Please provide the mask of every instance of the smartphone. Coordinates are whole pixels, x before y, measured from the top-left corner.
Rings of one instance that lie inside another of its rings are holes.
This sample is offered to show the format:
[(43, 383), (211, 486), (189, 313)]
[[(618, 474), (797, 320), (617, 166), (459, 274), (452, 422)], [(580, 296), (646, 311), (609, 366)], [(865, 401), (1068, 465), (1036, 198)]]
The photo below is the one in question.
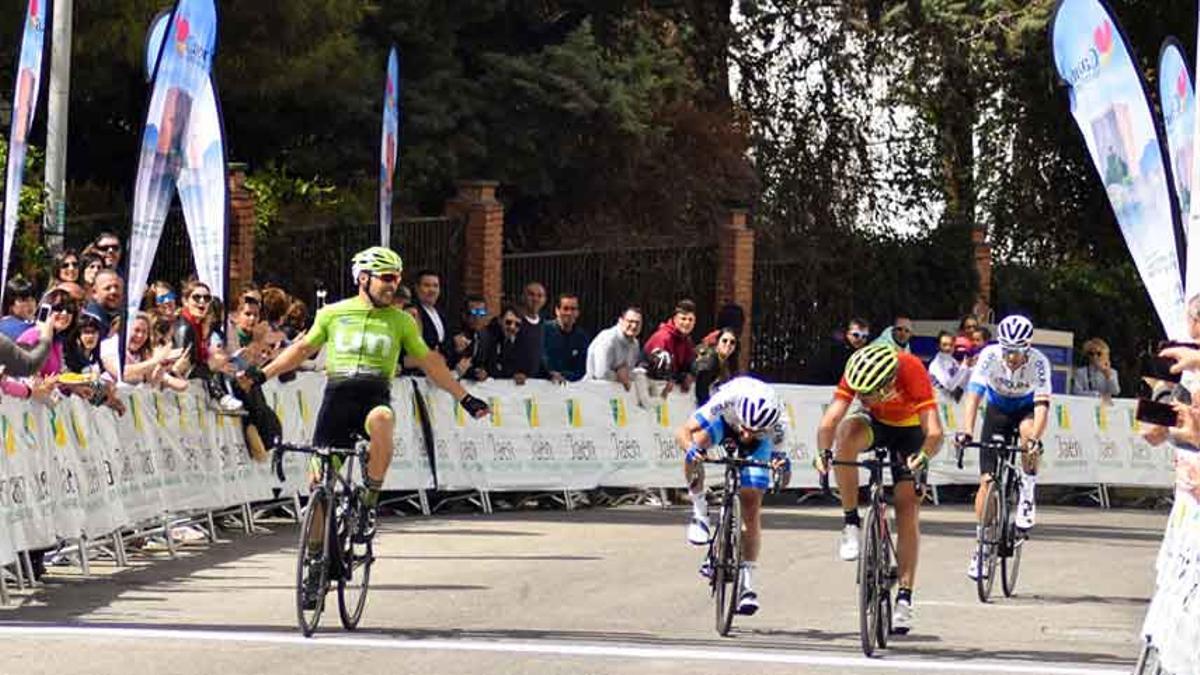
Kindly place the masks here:
[(1138, 421), (1165, 427), (1178, 426), (1178, 414), (1172, 405), (1158, 402), (1147, 399), (1138, 399), (1135, 416)]
[(1175, 363), (1174, 359), (1164, 357), (1154, 356), (1150, 361), (1147, 370), (1143, 372), (1143, 376), (1153, 379), (1177, 383), (1181, 381), (1181, 373), (1172, 373), (1171, 368)]
[(1182, 347), (1192, 349), (1200, 349), (1200, 344), (1189, 342), (1166, 340), (1159, 343), (1158, 347), (1158, 351), (1162, 351), (1164, 349), (1174, 347)]
[(52, 309), (51, 305), (45, 304), (41, 304), (37, 311), (36, 318), (36, 322), (43, 323), (49, 319)]

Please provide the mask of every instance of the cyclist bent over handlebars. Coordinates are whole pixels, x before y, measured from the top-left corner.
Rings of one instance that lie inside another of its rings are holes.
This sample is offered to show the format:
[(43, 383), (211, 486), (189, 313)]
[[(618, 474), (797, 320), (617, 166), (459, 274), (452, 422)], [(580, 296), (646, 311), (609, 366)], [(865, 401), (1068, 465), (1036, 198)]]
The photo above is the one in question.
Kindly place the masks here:
[[(784, 476), (781, 482), (786, 483), (789, 476), (789, 463), (784, 454), (775, 450), (776, 444), (784, 435), (781, 417), (781, 404), (773, 387), (752, 377), (742, 376), (729, 381), (676, 431), (676, 440), (680, 448), (687, 448), (684, 469), (694, 513), (687, 528), (687, 541), (700, 547), (709, 543), (711, 536), (705, 487), (703, 459), (708, 448), (726, 443), (735, 443), (740, 455), (762, 463), (769, 463)], [(742, 468), (740, 498), (745, 532), (742, 541), (741, 591), (737, 607), (737, 614), (752, 615), (759, 609), (758, 595), (751, 584), (760, 549), (760, 518), (763, 493), (769, 486), (769, 469), (755, 467)]]
[[(899, 632), (908, 632), (913, 622), (912, 595), (918, 556), (919, 538), (918, 518), (920, 498), (915, 489), (913, 472), (927, 468), (929, 459), (937, 453), (943, 434), (929, 377), (920, 359), (882, 343), (876, 343), (856, 351), (847, 362), (844, 374), (818, 428), (816, 468), (823, 474), (830, 471), (825, 456), (836, 443), (836, 456), (839, 461), (855, 462), (858, 454), (880, 444), (890, 449), (898, 541), (899, 584), (893, 626)], [(844, 513), (844, 527), (839, 552), (842, 560), (853, 561), (859, 556), (860, 518), (858, 512), (858, 469), (851, 466), (838, 466), (835, 471)], [(857, 397), (866, 409), (850, 412), (851, 405)]]

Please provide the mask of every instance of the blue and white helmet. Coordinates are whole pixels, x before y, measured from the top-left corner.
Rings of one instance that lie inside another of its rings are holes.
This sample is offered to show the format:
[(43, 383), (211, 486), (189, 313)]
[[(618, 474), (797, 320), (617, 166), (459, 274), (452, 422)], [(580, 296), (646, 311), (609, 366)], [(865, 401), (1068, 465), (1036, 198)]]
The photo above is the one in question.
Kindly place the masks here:
[(779, 422), (782, 406), (774, 389), (768, 385), (759, 383), (760, 385), (745, 393), (732, 411), (737, 417), (736, 423), (741, 427), (750, 431), (764, 431), (772, 428)]
[(1014, 350), (1026, 350), (1031, 347), (1034, 328), (1032, 322), (1026, 317), (1019, 315), (1011, 315), (1004, 318), (997, 327), (997, 339), (1003, 349)]

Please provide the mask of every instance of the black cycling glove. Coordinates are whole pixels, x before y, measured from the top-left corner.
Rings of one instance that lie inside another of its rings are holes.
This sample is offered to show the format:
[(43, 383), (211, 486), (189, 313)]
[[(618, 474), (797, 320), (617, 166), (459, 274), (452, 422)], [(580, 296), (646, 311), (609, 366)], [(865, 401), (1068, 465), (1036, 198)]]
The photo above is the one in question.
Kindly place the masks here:
[(458, 402), (471, 417), (479, 417), (490, 412), (489, 407), (486, 402), (468, 393)]

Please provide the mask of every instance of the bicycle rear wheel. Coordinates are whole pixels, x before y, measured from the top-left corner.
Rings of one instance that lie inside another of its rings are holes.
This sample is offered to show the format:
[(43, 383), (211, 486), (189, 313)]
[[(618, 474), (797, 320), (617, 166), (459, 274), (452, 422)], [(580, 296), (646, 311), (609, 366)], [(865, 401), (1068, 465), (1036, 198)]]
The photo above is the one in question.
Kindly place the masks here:
[(362, 501), (362, 490), (360, 487), (351, 498), (341, 498), (345, 503), (342, 516), (339, 520), (339, 552), (341, 560), (338, 588), (339, 613), (343, 627), (348, 630), (354, 630), (358, 625), (362, 617), (368, 593), (371, 568), (374, 560), (373, 553), (373, 541), (369, 540), (363, 543), (354, 543), (353, 538), (362, 509), (366, 508)]
[(1010, 597), (1014, 595), (1020, 568), (1021, 555), (1023, 548), (1024, 538), (1017, 528), (1015, 522), (1017, 511), (1019, 507), (1019, 488), (1015, 481), (1009, 487), (1003, 516), (1004, 530), (1004, 549), (1001, 560), (1001, 572), (1002, 588), (1005, 596)]
[[(324, 487), (318, 486), (310, 493), (300, 534), (297, 558), (296, 603), (298, 624), (304, 636), (309, 637), (317, 628), (324, 608), (325, 596), (328, 586), (329, 567), (333, 553), (333, 512), (328, 494)], [(315, 606), (306, 607), (306, 585), (311, 579), (316, 590)], [(310, 551), (309, 542), (323, 526), (319, 550)]]
[(978, 541), (978, 576), (976, 580), (977, 592), (980, 602), (988, 602), (993, 588), (1001, 531), (999, 489), (995, 480), (988, 482), (985, 494), (983, 514)]
[(716, 537), (714, 561), (715, 620), (717, 633), (722, 636), (727, 636), (731, 628), (737, 602), (737, 589), (740, 576), (736, 561), (737, 538), (734, 531), (737, 524), (735, 513), (737, 502), (736, 492), (727, 490), (720, 516)]
[(861, 645), (865, 655), (869, 657), (874, 654), (879, 639), (880, 603), (879, 597), (880, 583), (879, 575), (880, 559), (880, 528), (877, 511), (873, 508), (867, 511), (866, 520), (863, 524), (858, 570), (858, 591)]

